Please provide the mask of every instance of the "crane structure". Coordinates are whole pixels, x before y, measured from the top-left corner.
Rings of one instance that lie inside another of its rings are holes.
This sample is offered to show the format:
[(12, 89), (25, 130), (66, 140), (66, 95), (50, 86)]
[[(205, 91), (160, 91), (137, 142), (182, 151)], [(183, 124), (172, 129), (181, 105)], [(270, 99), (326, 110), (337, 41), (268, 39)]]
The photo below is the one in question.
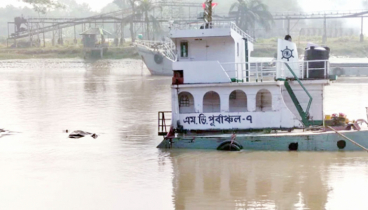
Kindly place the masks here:
[(273, 14), (274, 21), (275, 20), (287, 21), (287, 33), (289, 34), (291, 33), (290, 22), (293, 20), (323, 20), (323, 33), (322, 42), (325, 44), (327, 40), (327, 20), (336, 19), (343, 19), (360, 18), (361, 20), (361, 28), (360, 41), (363, 42), (364, 40), (363, 28), (364, 18), (368, 17), (368, 10), (355, 10), (351, 11), (329, 11), (311, 12), (307, 13), (301, 12), (277, 13)]
[[(65, 29), (69, 29), (69, 31), (73, 31), (74, 37), (74, 42), (77, 42), (77, 27), (82, 27), (78, 30), (84, 31), (94, 26), (108, 24), (113, 24), (115, 40), (123, 40), (124, 36), (124, 26), (128, 23), (133, 22), (133, 27), (136, 31), (143, 27), (144, 20), (143, 15), (138, 12), (134, 12), (130, 9), (123, 9), (115, 11), (101, 14), (88, 17), (78, 18), (63, 17), (59, 18), (53, 17), (18, 17), (14, 18), (14, 22), (8, 22), (8, 37), (7, 41), (14, 41), (14, 45), (17, 46), (17, 40), (21, 39), (28, 38), (31, 46), (36, 45), (41, 46), (41, 40), (43, 40), (43, 46), (45, 46), (45, 37), (47, 33), (51, 34), (52, 44), (63, 44), (63, 34)], [(229, 21), (234, 21), (236, 18), (227, 14), (221, 15), (217, 13), (213, 15), (213, 0), (205, 0), (203, 5), (197, 2), (171, 1), (164, 1), (162, 0), (154, 3), (157, 8), (150, 12), (160, 24), (163, 24), (175, 21), (200, 21), (197, 19), (204, 19), (207, 27), (212, 27), (213, 18)], [(290, 34), (292, 29), (290, 26), (290, 21), (309, 20), (323, 20), (323, 44), (327, 39), (327, 20), (338, 19), (342, 19), (361, 18), (361, 31), (360, 38), (362, 42), (364, 41), (363, 28), (364, 18), (368, 17), (368, 10), (358, 10), (356, 11), (331, 11), (311, 12), (307, 13), (301, 12), (292, 12), (274, 13), (272, 18), (276, 21), (281, 21), (286, 22), (286, 33)]]
[[(136, 29), (144, 22), (143, 15), (139, 12), (134, 12), (130, 9), (123, 9), (115, 11), (87, 17), (80, 18), (60, 17), (15, 17), (13, 22), (8, 22), (8, 34), (7, 43), (9, 47), (9, 41), (14, 41), (15, 48), (17, 45), (17, 40), (28, 38), (29, 40), (30, 46), (41, 46), (41, 39), (45, 47), (45, 38), (47, 33), (50, 33), (52, 38), (52, 44), (63, 44), (63, 30), (70, 28), (72, 28), (74, 32), (74, 42), (77, 42), (77, 27), (80, 26), (82, 31), (84, 31), (94, 26), (108, 24), (113, 24), (115, 39), (119, 39), (123, 40), (124, 36), (124, 26), (132, 21)], [(202, 5), (194, 2), (186, 2), (177, 1), (173, 2), (155, 2), (159, 9), (159, 11), (156, 9), (150, 12), (155, 16), (156, 14), (156, 21), (160, 23), (165, 23), (172, 19), (181, 20), (193, 20), (197, 19), (196, 12), (203, 11)], [(189, 14), (173, 14), (173, 8), (180, 8), (180, 10), (186, 9)], [(166, 13), (162, 12), (164, 7), (168, 8)]]

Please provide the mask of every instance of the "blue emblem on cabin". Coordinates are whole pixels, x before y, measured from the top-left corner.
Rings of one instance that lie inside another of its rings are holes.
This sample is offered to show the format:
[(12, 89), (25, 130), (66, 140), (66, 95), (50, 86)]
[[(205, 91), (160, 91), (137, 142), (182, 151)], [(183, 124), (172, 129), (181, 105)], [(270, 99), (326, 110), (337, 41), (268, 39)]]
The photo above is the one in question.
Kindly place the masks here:
[(281, 50), (282, 54), (282, 58), (280, 59), (287, 59), (288, 62), (290, 58), (294, 58), (293, 53), (294, 50), (289, 49), (286, 45), (286, 49), (285, 50)]

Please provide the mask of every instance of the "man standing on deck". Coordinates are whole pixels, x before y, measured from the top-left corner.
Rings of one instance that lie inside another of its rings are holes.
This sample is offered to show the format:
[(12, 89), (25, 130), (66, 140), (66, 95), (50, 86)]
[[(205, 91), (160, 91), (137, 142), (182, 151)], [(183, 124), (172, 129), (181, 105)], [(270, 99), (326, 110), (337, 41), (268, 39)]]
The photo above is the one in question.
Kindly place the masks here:
[(285, 38), (285, 40), (292, 42), (292, 37), (290, 35), (286, 35)]

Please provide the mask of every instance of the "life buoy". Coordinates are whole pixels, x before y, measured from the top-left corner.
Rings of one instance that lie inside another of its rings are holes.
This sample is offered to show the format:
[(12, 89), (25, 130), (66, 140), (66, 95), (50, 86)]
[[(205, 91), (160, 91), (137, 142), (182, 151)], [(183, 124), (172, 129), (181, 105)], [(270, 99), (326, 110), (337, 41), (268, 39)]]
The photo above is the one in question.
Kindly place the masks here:
[(290, 143), (288, 149), (289, 147), (289, 151), (297, 151), (298, 149), (298, 143)]
[(161, 64), (163, 61), (163, 56), (161, 54), (157, 53), (154, 55), (154, 60), (156, 64)]
[(243, 149), (243, 147), (242, 146), (235, 142), (236, 134), (233, 134), (231, 138), (231, 140), (226, 141), (220, 144), (217, 148), (217, 150), (228, 151), (239, 151)]
[(220, 145), (217, 149), (217, 150), (226, 151), (240, 151), (242, 149), (241, 146), (235, 143), (231, 144), (231, 142), (226, 142), (228, 143), (224, 143)]
[(344, 74), (344, 70), (341, 68), (337, 67), (336, 69), (335, 67), (333, 71), (335, 75), (340, 76)]
[(337, 147), (340, 149), (344, 149), (346, 146), (346, 141), (342, 140), (341, 140), (337, 142)]

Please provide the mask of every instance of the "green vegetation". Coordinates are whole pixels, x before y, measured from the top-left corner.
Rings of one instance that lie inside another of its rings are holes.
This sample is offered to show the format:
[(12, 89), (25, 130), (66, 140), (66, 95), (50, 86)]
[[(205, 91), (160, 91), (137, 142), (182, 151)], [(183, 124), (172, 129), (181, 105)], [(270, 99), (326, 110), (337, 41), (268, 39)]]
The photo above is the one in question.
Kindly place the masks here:
[[(154, 2), (155, 1), (149, 0), (129, 0), (125, 1), (121, 0), (114, 0), (113, 2), (116, 6), (117, 7), (121, 9), (131, 9), (132, 13), (132, 14), (126, 17), (124, 21), (124, 26), (128, 23), (130, 24), (130, 28), (129, 28), (131, 36), (134, 42), (136, 35), (135, 31), (134, 33), (133, 20), (135, 18), (139, 18), (143, 17), (144, 18), (145, 26), (144, 30), (145, 30), (146, 39), (150, 40), (150, 39), (160, 35), (163, 33), (160, 22), (157, 20), (155, 16), (151, 14), (153, 11), (157, 9), (161, 10), (163, 9)], [(150, 35), (153, 34), (153, 37)]]
[[(155, 32), (159, 32), (161, 31), (161, 27), (159, 23), (154, 16), (150, 15), (149, 16), (149, 12), (154, 10), (154, 9), (158, 8), (163, 9), (153, 3), (153, 1), (149, 0), (141, 0), (140, 3), (140, 4), (137, 9), (138, 9), (138, 12), (144, 14), (144, 19), (146, 26), (146, 31), (147, 39), (150, 40), (150, 31), (155, 29)], [(153, 27), (151, 30), (150, 25), (150, 21), (153, 21)]]
[(264, 28), (264, 29), (269, 30), (271, 29), (271, 25), (274, 24), (273, 19), (273, 17), (269, 10), (267, 5), (266, 5), (260, 0), (238, 0), (238, 2), (233, 3), (230, 8), (229, 13), (230, 15), (235, 16), (236, 22), (236, 23), (239, 27), (245, 31), (253, 30), (255, 29), (255, 25), (258, 24)]
[[(51, 47), (51, 46), (35, 48), (7, 48), (2, 43), (0, 46), (0, 60), (9, 59), (21, 59), (44, 58), (61, 58), (59, 59), (68, 58), (84, 58), (85, 56), (83, 49), (83, 47), (79, 46), (58, 46)], [(140, 58), (134, 46), (125, 45), (124, 46), (115, 48), (109, 48), (104, 54), (104, 59), (113, 59), (134, 58), (138, 59)], [(92, 57), (88, 53), (87, 57)], [(97, 56), (92, 56), (93, 57)]]
[(44, 14), (49, 10), (53, 10), (57, 8), (65, 8), (65, 6), (57, 1), (53, 0), (22, 0), (22, 1), (31, 5), (32, 5), (35, 11), (40, 13)]

